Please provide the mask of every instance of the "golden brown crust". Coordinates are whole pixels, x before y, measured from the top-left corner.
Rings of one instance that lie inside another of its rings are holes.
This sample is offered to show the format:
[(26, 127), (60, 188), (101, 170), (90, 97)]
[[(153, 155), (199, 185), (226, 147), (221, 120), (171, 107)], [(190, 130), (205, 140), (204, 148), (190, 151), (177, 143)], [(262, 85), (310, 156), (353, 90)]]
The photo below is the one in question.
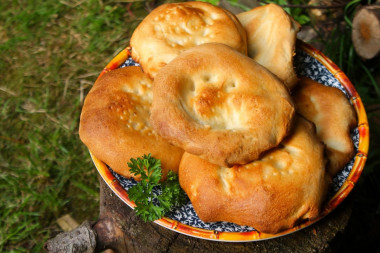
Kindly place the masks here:
[(265, 154), (261, 159), (245, 165), (226, 168), (212, 164), (198, 157), (185, 152), (182, 158), (179, 171), (180, 184), (189, 197), (200, 219), (205, 222), (224, 221), (233, 222), (239, 225), (246, 225), (251, 226), (261, 232), (270, 233), (276, 233), (282, 230), (294, 227), (299, 221), (318, 217), (330, 180), (325, 171), (325, 161), (323, 153), (323, 146), (316, 136), (314, 126), (305, 119), (298, 118), (291, 135), (282, 142), (280, 147), (273, 149)]
[(197, 45), (210, 42), (217, 42), (226, 44), (247, 55), (247, 40), (245, 31), (235, 16), (222, 8), (203, 2), (185, 2), (183, 3), (174, 3), (161, 5), (152, 11), (141, 23), (135, 30), (131, 38), (132, 58), (136, 61), (140, 63), (144, 71), (154, 78), (158, 70), (173, 59), (183, 51)]
[(339, 89), (332, 87), (328, 87), (313, 80), (305, 77), (302, 77), (298, 86), (293, 95), (297, 110), (303, 116), (313, 122), (316, 126), (318, 136), (326, 145), (327, 156), (329, 161), (328, 168), (329, 173), (333, 176), (337, 174), (352, 158), (354, 154), (354, 146), (350, 134), (351, 131), (357, 124), (355, 111), (343, 93)]
[(153, 90), (154, 96), (151, 111), (151, 119), (152, 127), (163, 137), (188, 152), (199, 156), (211, 162), (224, 166), (230, 166), (236, 164), (244, 164), (258, 158), (261, 153), (278, 145), (290, 129), (294, 111), (293, 104), (286, 88), (274, 75), (248, 57), (223, 44), (209, 43), (192, 48), (184, 52), (163, 68), (156, 77), (153, 84)]
[(178, 167), (183, 151), (180, 149), (171, 145), (164, 140), (150, 127), (149, 118), (149, 109), (152, 100), (151, 79), (141, 71), (141, 67), (126, 67), (111, 71), (103, 75), (94, 85), (85, 100), (82, 110), (79, 131), (80, 138), (93, 154), (108, 165), (116, 172), (126, 177), (133, 177), (130, 173), (127, 164), (131, 158), (136, 158), (149, 153), (154, 157), (161, 160), (164, 177), (169, 170), (178, 171)]
[(257, 7), (249, 11), (238, 14), (237, 17), (247, 32), (248, 44), (248, 55), (275, 74), (291, 89), (296, 85), (298, 80), (293, 65), (293, 57), (295, 53), (295, 49), (296, 35), (300, 28), (300, 25), (279, 6), (275, 4), (268, 4), (264, 6)]

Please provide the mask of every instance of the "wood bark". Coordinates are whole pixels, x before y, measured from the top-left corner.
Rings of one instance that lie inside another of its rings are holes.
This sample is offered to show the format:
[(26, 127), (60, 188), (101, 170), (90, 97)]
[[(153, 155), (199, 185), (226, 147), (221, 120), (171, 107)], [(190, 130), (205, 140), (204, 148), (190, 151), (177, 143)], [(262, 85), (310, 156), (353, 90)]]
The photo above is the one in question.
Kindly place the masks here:
[(352, 39), (354, 46), (355, 50), (359, 56), (366, 60), (371, 59), (379, 55), (380, 51), (380, 5), (371, 5), (369, 6), (365, 6), (358, 10), (355, 15), (353, 21), (352, 35)]
[(69, 232), (62, 233), (58, 235), (54, 238), (47, 241), (44, 246), (45, 251), (49, 252), (70, 253), (78, 252), (85, 253), (90, 253), (94, 252), (96, 244), (96, 234), (92, 227), (91, 223), (89, 221), (85, 221), (85, 222), (75, 229)]
[[(331, 252), (331, 242), (346, 228), (351, 212), (351, 203), (346, 199), (339, 207), (326, 217), (313, 225), (289, 235), (273, 239), (255, 242), (237, 243), (233, 243), (212, 241), (190, 237), (167, 229), (154, 223), (146, 223), (142, 221), (135, 215), (133, 210), (118, 198), (100, 178), (100, 214), (99, 219), (93, 226), (89, 227), (87, 222), (86, 228), (89, 232), (84, 232), (83, 238), (75, 230), (71, 232), (61, 234), (46, 243), (45, 248), (48, 252), (92, 252), (102, 252), (106, 249), (111, 249), (115, 252), (174, 252), (178, 253), (185, 252), (293, 252)], [(92, 245), (90, 240), (85, 240), (92, 232), (96, 238), (96, 246)], [(70, 246), (70, 239), (76, 239), (71, 242), (75, 246)], [(77, 245), (80, 240), (85, 245)]]

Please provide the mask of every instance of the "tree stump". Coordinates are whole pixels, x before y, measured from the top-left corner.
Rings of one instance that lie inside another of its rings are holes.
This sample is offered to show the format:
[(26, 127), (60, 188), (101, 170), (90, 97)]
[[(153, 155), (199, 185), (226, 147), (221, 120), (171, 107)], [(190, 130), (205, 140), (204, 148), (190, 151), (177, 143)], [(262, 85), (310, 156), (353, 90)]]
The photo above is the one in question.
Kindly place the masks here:
[(369, 6), (365, 6), (358, 10), (355, 14), (352, 25), (352, 39), (354, 46), (355, 50), (359, 56), (366, 60), (371, 59), (380, 54), (380, 5), (371, 5)]
[[(329, 252), (333, 250), (331, 245), (336, 237), (343, 232), (347, 224), (351, 214), (352, 208), (349, 198), (344, 201), (339, 207), (323, 219), (308, 227), (289, 235), (273, 239), (253, 242), (248, 242), (234, 243), (213, 241), (195, 238), (175, 232), (160, 226), (154, 223), (146, 223), (142, 221), (135, 215), (134, 211), (117, 197), (104, 182), (101, 178), (100, 181), (100, 213), (98, 221), (90, 223), (87, 221), (78, 228), (70, 232), (63, 233), (45, 243), (45, 250), (49, 252), (101, 252), (108, 248), (116, 252), (230, 252), (325, 252)], [(95, 246), (93, 238), (96, 238)]]

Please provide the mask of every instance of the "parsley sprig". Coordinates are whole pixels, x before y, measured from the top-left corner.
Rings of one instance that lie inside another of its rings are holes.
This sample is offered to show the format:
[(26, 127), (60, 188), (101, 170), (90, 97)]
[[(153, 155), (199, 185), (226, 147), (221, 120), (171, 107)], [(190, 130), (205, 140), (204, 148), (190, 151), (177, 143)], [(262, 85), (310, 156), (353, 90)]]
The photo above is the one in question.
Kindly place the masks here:
[[(161, 183), (160, 182), (162, 175), (161, 161), (152, 157), (148, 154), (136, 159), (132, 159), (128, 164), (131, 173), (132, 173), (136, 176), (140, 176), (141, 180), (135, 186), (131, 187), (128, 191), (129, 198), (136, 203), (135, 213), (146, 222), (162, 218), (167, 212), (171, 211), (173, 207), (183, 205), (187, 200), (184, 192), (180, 187), (177, 174), (171, 171), (168, 172), (166, 181)], [(160, 188), (157, 190), (153, 190), (156, 188)]]

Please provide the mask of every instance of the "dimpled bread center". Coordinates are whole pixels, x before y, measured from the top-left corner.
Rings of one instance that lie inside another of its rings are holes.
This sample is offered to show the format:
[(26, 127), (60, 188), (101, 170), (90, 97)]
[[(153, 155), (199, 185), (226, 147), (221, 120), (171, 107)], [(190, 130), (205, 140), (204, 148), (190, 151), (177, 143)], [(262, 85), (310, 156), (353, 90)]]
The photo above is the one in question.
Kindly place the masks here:
[(156, 134), (151, 127), (149, 121), (149, 109), (151, 105), (153, 96), (151, 89), (151, 84), (142, 80), (138, 82), (132, 82), (127, 85), (123, 85), (123, 90), (127, 96), (127, 100), (123, 104), (119, 103), (114, 106), (115, 111), (120, 114), (120, 120), (126, 121), (126, 127), (131, 130), (133, 130), (145, 135), (151, 136)]
[[(201, 9), (188, 6), (173, 6), (165, 12), (154, 18), (155, 23), (154, 28), (154, 36), (162, 40), (166, 41), (168, 45), (174, 48), (187, 48), (195, 45), (199, 45), (204, 43), (215, 36), (211, 30), (207, 27), (214, 25), (214, 20), (218, 18), (219, 15), (215, 14), (209, 14)], [(161, 24), (165, 22), (165, 26)], [(187, 18), (191, 16), (191, 19)]]
[(253, 124), (257, 124), (257, 119), (265, 120), (264, 115), (272, 108), (268, 107), (259, 106), (260, 102), (271, 98), (257, 94), (261, 93), (252, 94), (248, 91), (240, 90), (240, 83), (232, 78), (225, 76), (212, 75), (207, 73), (195, 75), (184, 78), (183, 84), (181, 92), (180, 102), (184, 110), (193, 120), (207, 128), (215, 129), (240, 130), (249, 129)]

